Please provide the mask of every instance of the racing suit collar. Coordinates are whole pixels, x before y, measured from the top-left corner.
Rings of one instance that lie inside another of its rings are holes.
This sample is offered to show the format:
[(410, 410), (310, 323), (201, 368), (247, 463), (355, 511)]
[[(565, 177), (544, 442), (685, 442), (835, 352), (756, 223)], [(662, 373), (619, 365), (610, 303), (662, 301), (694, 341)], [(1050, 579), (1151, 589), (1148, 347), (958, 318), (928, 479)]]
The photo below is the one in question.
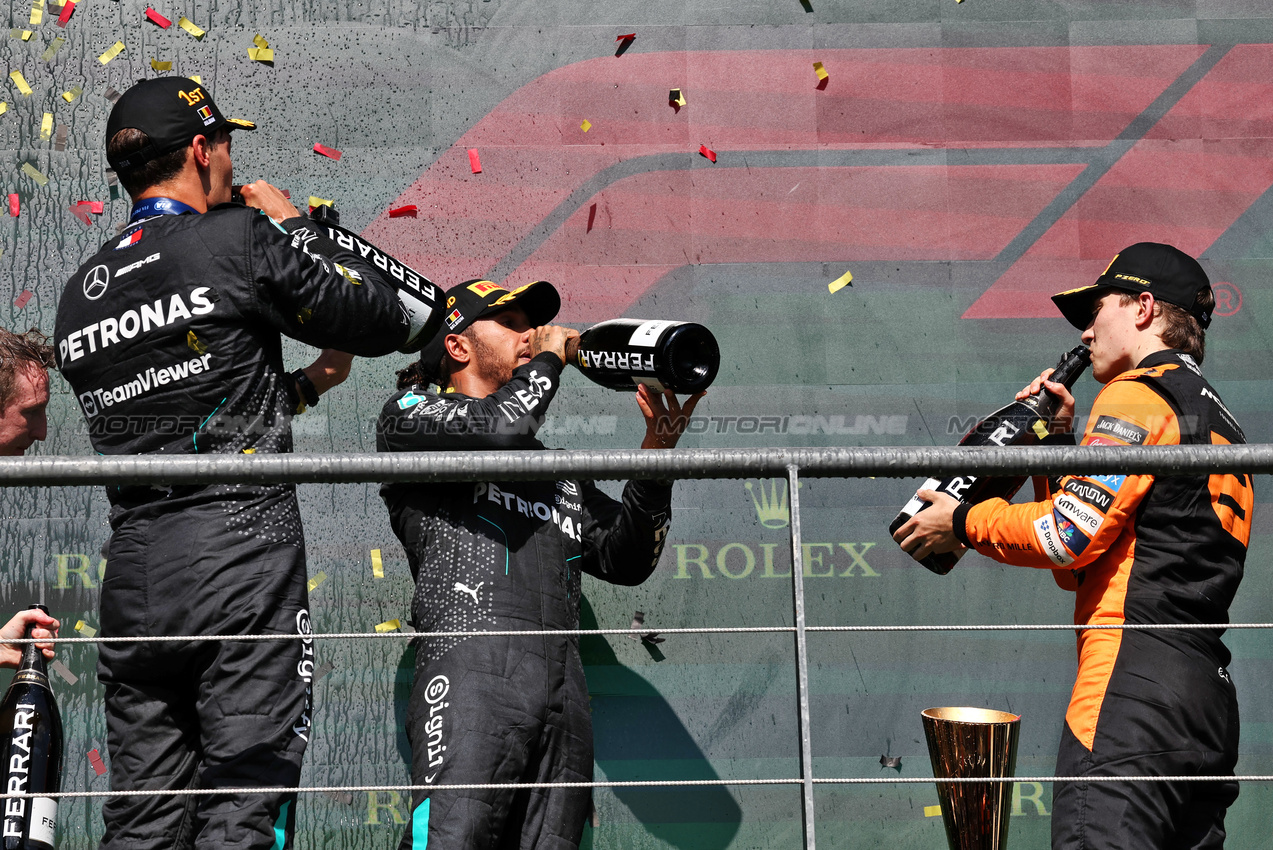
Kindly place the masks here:
[(161, 215), (179, 215), (190, 213), (198, 215), (199, 211), (182, 202), (167, 197), (153, 197), (140, 200), (134, 203), (131, 212), (129, 222), (131, 224), (143, 219), (150, 218)]

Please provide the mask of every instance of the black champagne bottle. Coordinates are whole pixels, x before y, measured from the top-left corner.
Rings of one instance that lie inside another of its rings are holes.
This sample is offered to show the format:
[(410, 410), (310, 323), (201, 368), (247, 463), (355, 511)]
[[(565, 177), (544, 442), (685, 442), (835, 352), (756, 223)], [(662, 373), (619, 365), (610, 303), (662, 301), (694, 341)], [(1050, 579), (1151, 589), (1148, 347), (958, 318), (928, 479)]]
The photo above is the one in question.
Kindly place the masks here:
[[(49, 684), (45, 659), (41, 650), (33, 644), (26, 644), (19, 667), (0, 705), (0, 729), (10, 735), (4, 752), (5, 793), (57, 793), (60, 789), (63, 735), (61, 718)], [(0, 834), (3, 850), (54, 850), (57, 799), (37, 796), (29, 798), (9, 798), (4, 801), (3, 822)], [(31, 639), (33, 628), (28, 626), (24, 636)], [(32, 607), (48, 612), (41, 604)]]
[(386, 275), (397, 290), (399, 301), (411, 320), (412, 332), (408, 340), (398, 351), (406, 353), (417, 352), (430, 342), (440, 329), (444, 318), (439, 290), (429, 279), (370, 243), (359, 235), (340, 226), (338, 212), (330, 205), (321, 205), (313, 210), (309, 217), (331, 241), (371, 262)]
[[(958, 443), (962, 447), (1005, 446), (1026, 446), (1038, 443), (1049, 434), (1049, 426), (1060, 405), (1060, 399), (1044, 388), (1037, 393), (999, 409), (976, 424)], [(946, 493), (966, 503), (973, 504), (997, 497), (1011, 500), (1026, 480), (1025, 476), (984, 476), (962, 475), (940, 480), (929, 478), (921, 488)], [(1090, 353), (1087, 347), (1079, 345), (1063, 356), (1049, 379), (1070, 388), (1090, 363)], [(933, 572), (943, 575), (949, 572), (962, 555), (964, 549), (948, 553), (932, 554), (919, 562)], [(915, 495), (902, 509), (889, 526), (890, 535), (929, 504)]]
[(576, 345), (567, 350), (567, 361), (595, 383), (618, 391), (635, 391), (639, 384), (645, 384), (657, 391), (670, 390), (680, 393), (693, 393), (707, 389), (719, 371), (720, 353), (716, 339), (707, 328), (697, 323), (632, 319), (615, 319), (598, 324), (582, 332)]

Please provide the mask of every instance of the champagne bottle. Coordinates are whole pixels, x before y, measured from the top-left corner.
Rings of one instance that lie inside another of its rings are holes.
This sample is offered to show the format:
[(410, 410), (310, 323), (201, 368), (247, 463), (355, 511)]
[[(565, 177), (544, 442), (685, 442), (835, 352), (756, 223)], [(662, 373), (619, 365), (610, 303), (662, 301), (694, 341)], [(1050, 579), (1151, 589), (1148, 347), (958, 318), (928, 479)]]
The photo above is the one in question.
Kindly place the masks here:
[(430, 342), (441, 328), (445, 313), (440, 309), (441, 294), (430, 280), (356, 234), (339, 226), (339, 213), (329, 205), (320, 205), (310, 215), (310, 219), (318, 225), (322, 235), (347, 251), (352, 251), (381, 270), (389, 282), (396, 289), (398, 298), (411, 323), (411, 333), (399, 351), (406, 353), (417, 352)]
[[(62, 758), (62, 721), (49, 683), (44, 655), (35, 644), (26, 644), (19, 667), (0, 705), (0, 728), (11, 736), (1, 753), (4, 757), (5, 781), (4, 788), (7, 793), (57, 793), (60, 789)], [(8, 798), (4, 803), (0, 843), (4, 850), (54, 850), (57, 802), (54, 798), (37, 796), (29, 798)], [(27, 626), (25, 638), (32, 638), (33, 626)], [(30, 607), (48, 612), (41, 604)]]
[(638, 385), (644, 384), (656, 391), (670, 390), (680, 393), (694, 393), (706, 389), (716, 377), (720, 362), (719, 347), (712, 333), (704, 326), (692, 322), (652, 321), (633, 319), (615, 319), (598, 324), (582, 332), (577, 343), (567, 348), (567, 362), (573, 364), (588, 378), (598, 384), (619, 391), (635, 391)]
[[(1052, 419), (1060, 407), (1061, 400), (1044, 388), (1021, 401), (1014, 401), (978, 422), (959, 442), (961, 447), (1034, 445), (1047, 437)], [(986, 476), (960, 475), (941, 480), (929, 478), (921, 488), (946, 493), (966, 503), (973, 504), (997, 497), (1010, 500), (1025, 482), (1026, 476)], [(1070, 389), (1091, 361), (1088, 347), (1079, 345), (1063, 356), (1049, 379)], [(963, 554), (963, 549), (952, 552), (931, 554), (920, 562), (931, 571), (940, 575), (948, 573)], [(916, 495), (902, 509), (889, 526), (890, 535), (920, 511), (930, 506)]]

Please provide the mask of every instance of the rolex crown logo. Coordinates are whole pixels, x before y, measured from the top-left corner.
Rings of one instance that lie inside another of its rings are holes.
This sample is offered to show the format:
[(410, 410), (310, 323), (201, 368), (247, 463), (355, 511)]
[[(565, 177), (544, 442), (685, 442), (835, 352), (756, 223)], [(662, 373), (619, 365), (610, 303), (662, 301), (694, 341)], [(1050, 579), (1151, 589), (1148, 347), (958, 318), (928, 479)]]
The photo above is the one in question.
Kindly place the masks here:
[(788, 526), (790, 521), (788, 502), (788, 482), (782, 478), (758, 481), (758, 487), (748, 480), (744, 485), (754, 504), (759, 522), (766, 528), (783, 528)]

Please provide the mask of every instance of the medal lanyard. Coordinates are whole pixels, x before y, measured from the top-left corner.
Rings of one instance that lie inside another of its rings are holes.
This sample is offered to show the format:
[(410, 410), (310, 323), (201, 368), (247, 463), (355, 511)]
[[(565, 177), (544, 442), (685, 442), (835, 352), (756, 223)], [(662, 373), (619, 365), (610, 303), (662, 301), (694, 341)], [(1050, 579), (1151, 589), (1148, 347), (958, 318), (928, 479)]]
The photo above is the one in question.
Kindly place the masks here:
[(173, 199), (162, 197), (154, 197), (138, 201), (133, 205), (129, 223), (134, 224), (142, 220), (162, 215), (179, 215), (187, 213), (199, 214), (199, 211), (182, 202)]

